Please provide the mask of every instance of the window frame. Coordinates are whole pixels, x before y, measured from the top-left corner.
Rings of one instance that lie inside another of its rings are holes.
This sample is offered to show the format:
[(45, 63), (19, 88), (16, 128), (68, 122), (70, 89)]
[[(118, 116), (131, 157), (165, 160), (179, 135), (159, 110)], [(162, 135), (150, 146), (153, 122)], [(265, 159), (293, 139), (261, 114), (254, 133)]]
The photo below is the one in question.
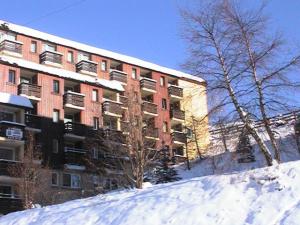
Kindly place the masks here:
[(58, 154), (59, 152), (59, 140), (57, 139), (52, 139), (52, 153)]
[(100, 122), (99, 117), (93, 117), (93, 128), (94, 130), (98, 130), (100, 126)]
[(167, 99), (163, 98), (162, 98), (161, 102), (161, 106), (163, 110), (168, 110), (168, 108)]
[[(37, 41), (33, 40), (31, 40), (30, 47), (30, 53), (37, 53)], [(32, 47), (34, 46), (34, 52), (32, 48)]]
[[(59, 80), (55, 80), (54, 78), (52, 86), (52, 93), (57, 94), (61, 93), (60, 92), (60, 84)], [(56, 88), (56, 83), (57, 85), (57, 91)]]
[(166, 78), (163, 76), (161, 76), (160, 79), (160, 85), (161, 87), (165, 87), (166, 85)]
[[(12, 84), (16, 84), (16, 70), (10, 69), (9, 68), (8, 75), (8, 83)], [(12, 75), (14, 76), (11, 76)], [(14, 79), (11, 79), (12, 78)]]
[[(68, 50), (67, 53), (67, 62), (70, 63), (74, 63), (74, 52), (70, 50)], [(69, 59), (69, 56), (71, 56), (71, 59)]]
[[(56, 109), (53, 109), (52, 117), (52, 121), (55, 123), (58, 123), (60, 119), (60, 110)], [(57, 120), (53, 119), (56, 118), (54, 116), (56, 112), (57, 114)]]
[[(59, 173), (57, 172), (52, 172), (51, 175), (51, 186), (57, 186), (55, 187), (59, 186)], [(54, 173), (56, 176), (56, 184), (53, 183), (53, 177)]]
[(167, 121), (163, 121), (163, 127), (162, 125), (163, 130), (162, 128), (163, 132), (164, 133), (168, 133), (169, 131), (168, 126), (168, 122)]
[[(107, 60), (102, 60), (101, 63), (101, 70), (103, 71), (107, 71)], [(103, 66), (104, 64), (104, 68), (103, 70)]]
[[(81, 176), (79, 174), (69, 173), (63, 173), (62, 180), (62, 186), (66, 188), (79, 189), (81, 188)], [(75, 176), (79, 178), (79, 186), (74, 186), (72, 180), (73, 176), (74, 178)], [(70, 186), (66, 185), (65, 185), (64, 181), (65, 181), (64, 179), (66, 175), (69, 175), (70, 177)]]
[(137, 69), (136, 68), (132, 68), (131, 74), (131, 78), (135, 80), (139, 79), (138, 78), (137, 73)]
[[(95, 102), (99, 102), (99, 91), (96, 89), (92, 89), (92, 101)], [(96, 93), (95, 98), (97, 99), (94, 99), (94, 93)]]

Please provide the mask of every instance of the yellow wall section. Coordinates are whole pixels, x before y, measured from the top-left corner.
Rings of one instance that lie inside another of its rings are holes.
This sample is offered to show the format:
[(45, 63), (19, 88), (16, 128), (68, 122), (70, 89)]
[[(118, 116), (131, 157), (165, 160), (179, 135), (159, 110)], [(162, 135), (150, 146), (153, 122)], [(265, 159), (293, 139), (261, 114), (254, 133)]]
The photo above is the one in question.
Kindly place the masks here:
[(188, 147), (188, 152), (191, 159), (198, 156), (197, 145), (198, 144), (199, 149), (201, 154), (204, 154), (207, 147), (209, 143), (208, 120), (207, 116), (207, 103), (206, 86), (205, 84), (193, 83), (189, 81), (179, 80), (178, 83), (181, 88), (183, 88), (183, 99), (181, 102), (181, 107), (185, 112), (185, 125), (190, 128), (193, 128), (193, 124), (195, 127), (195, 134), (197, 139), (197, 144), (195, 139), (189, 140)]

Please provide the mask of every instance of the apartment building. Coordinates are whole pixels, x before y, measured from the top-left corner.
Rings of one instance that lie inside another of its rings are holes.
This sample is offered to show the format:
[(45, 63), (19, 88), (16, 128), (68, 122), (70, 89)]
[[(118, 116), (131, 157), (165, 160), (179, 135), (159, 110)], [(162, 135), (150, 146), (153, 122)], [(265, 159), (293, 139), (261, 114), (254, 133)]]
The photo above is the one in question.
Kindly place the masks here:
[[(35, 153), (37, 162), (42, 163), (48, 162), (52, 172), (49, 178), (49, 186), (56, 192), (62, 189), (69, 192), (70, 198), (93, 191), (96, 183), (111, 189), (117, 184), (110, 178), (102, 179), (90, 173), (81, 158), (95, 149), (86, 149), (84, 142), (90, 130), (104, 130), (115, 133), (121, 136), (131, 131), (126, 130), (126, 110), (128, 110), (128, 97), (130, 93), (142, 99), (143, 103), (141, 107), (142, 115), (148, 125), (144, 129), (144, 135), (154, 141), (155, 149), (160, 149), (164, 146), (168, 147), (171, 155), (184, 158), (188, 151), (192, 157), (196, 155), (196, 148), (202, 147), (208, 144), (207, 120), (194, 130), (198, 129), (202, 131), (198, 136), (197, 143), (191, 142), (187, 143), (184, 127), (193, 125), (190, 118), (202, 118), (207, 112), (207, 106), (205, 90), (207, 85), (203, 79), (178, 71), (150, 63), (142, 60), (93, 47), (48, 34), (25, 27), (0, 21), (0, 211), (4, 212), (13, 211), (20, 207), (19, 198), (14, 189), (14, 185), (18, 177), (11, 177), (8, 171), (9, 165), (22, 163), (26, 141), (26, 133), (30, 132), (35, 138)], [(96, 152), (92, 152), (94, 159), (101, 161)]]

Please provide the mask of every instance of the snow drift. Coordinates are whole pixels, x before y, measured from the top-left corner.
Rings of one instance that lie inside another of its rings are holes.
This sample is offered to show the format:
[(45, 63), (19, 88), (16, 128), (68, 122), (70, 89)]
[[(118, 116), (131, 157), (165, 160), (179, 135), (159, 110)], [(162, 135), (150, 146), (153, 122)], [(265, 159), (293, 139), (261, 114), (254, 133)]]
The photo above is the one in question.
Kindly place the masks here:
[(13, 213), (0, 218), (0, 225), (80, 225), (135, 225), (177, 224), (182, 225), (206, 225), (218, 224), (227, 225), (250, 224), (256, 225), (271, 224), (299, 224), (300, 218), (300, 161), (295, 161), (267, 168), (262, 168), (244, 172), (221, 175), (214, 175), (190, 179), (172, 183), (153, 186), (142, 190), (132, 190), (112, 193), (89, 198), (71, 201), (63, 204)]

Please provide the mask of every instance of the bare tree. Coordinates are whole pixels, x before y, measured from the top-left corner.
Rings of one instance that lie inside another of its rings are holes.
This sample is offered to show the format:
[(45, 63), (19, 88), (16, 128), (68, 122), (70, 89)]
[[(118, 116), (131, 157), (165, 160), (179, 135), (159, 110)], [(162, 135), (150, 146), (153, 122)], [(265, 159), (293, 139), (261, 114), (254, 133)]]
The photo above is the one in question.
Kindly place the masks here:
[(253, 125), (252, 117), (260, 117), (264, 119), (264, 125), (272, 143), (275, 153), (276, 160), (280, 161), (280, 156), (277, 144), (268, 121), (267, 109), (282, 108), (283, 104), (278, 104), (278, 99), (272, 98), (267, 90), (277, 86), (282, 87), (291, 86), (291, 81), (289, 84), (283, 75), (290, 71), (294, 66), (298, 65), (300, 57), (296, 56), (282, 62), (282, 57), (278, 57), (279, 48), (281, 43), (277, 36), (273, 40), (268, 37), (267, 22), (263, 15), (263, 8), (258, 10), (243, 10), (239, 1), (220, 0), (212, 2), (204, 1), (199, 10), (184, 10), (182, 14), (186, 22), (186, 29), (184, 34), (190, 45), (190, 49), (191, 57), (188, 61), (185, 66), (195, 74), (203, 76), (208, 81), (208, 92), (212, 95), (220, 95), (219, 99), (212, 109), (221, 108), (225, 108), (227, 112), (236, 115), (239, 121), (243, 124), (250, 135), (254, 138), (265, 157), (268, 165), (272, 165), (272, 156), (271, 151), (260, 136)]
[(47, 166), (41, 164), (41, 156), (39, 151), (37, 148), (36, 139), (35, 141), (34, 133), (30, 131), (26, 131), (26, 142), (24, 152), (24, 156), (21, 164), (14, 165), (9, 168), (9, 174), (14, 177), (18, 177), (17, 181), (16, 188), (17, 193), (21, 196), (24, 209), (32, 208), (36, 204), (48, 204), (50, 195), (48, 196), (51, 191), (49, 185), (49, 177), (51, 177), (51, 173)]
[[(119, 170), (128, 181), (127, 185), (130, 184), (138, 188), (142, 188), (143, 181), (145, 170), (151, 166), (156, 156), (156, 140), (148, 137), (148, 132), (152, 133), (156, 131), (153, 124), (145, 119), (141, 110), (142, 100), (140, 96), (134, 96), (134, 93), (130, 91), (127, 96), (128, 100), (127, 102), (128, 108), (123, 119), (123, 131), (99, 130), (92, 140), (87, 144), (89, 149), (90, 149), (96, 146), (103, 160), (100, 164), (91, 163), (89, 159), (90, 164), (102, 175), (107, 176), (107, 170)], [(124, 182), (121, 186), (127, 186)], [(97, 139), (97, 141), (92, 141)]]

